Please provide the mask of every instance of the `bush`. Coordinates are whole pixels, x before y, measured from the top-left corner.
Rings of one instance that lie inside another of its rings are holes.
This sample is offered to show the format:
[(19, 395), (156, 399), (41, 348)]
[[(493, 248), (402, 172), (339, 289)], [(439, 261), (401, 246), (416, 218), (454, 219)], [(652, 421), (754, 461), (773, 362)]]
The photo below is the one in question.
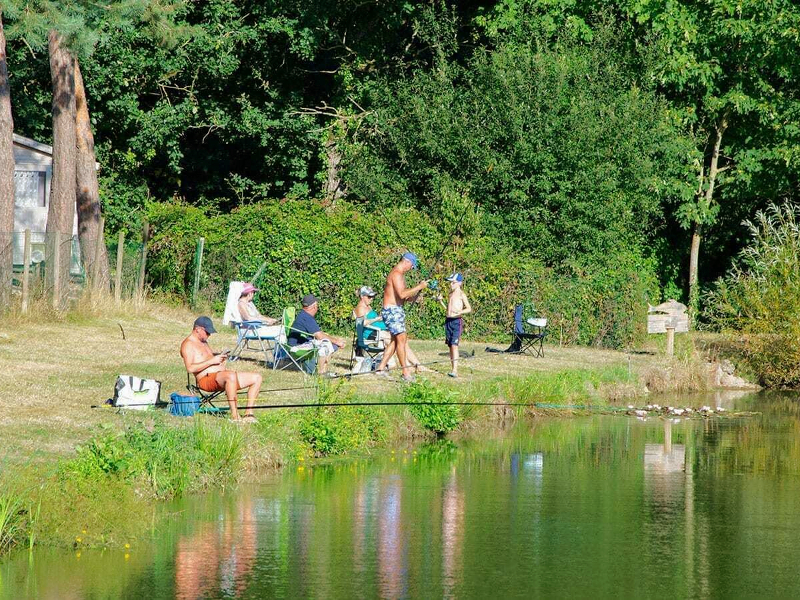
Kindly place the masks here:
[(177, 497), (186, 492), (204, 487), (212, 480), (217, 482), (234, 479), (240, 465), (242, 446), (242, 432), (236, 426), (226, 422), (210, 424), (196, 418), (189, 427), (171, 427), (158, 418), (150, 428), (137, 423), (122, 433), (107, 433), (96, 436), (84, 445), (78, 447), (78, 456), (63, 466), (65, 477), (75, 476), (85, 480), (98, 480), (108, 476), (114, 476), (136, 486), (141, 493), (159, 498)]
[[(339, 455), (349, 451), (362, 450), (384, 440), (387, 425), (384, 414), (376, 407), (320, 407), (304, 409), (301, 417), (299, 430), (301, 438), (310, 446), (316, 456), (326, 456)], [(318, 403), (324, 404), (332, 401), (341, 402), (354, 401), (351, 393), (341, 395), (339, 387), (321, 390)]]
[[(619, 347), (631, 344), (644, 328), (645, 294), (655, 295), (654, 266), (635, 250), (619, 247), (592, 262), (584, 260), (561, 270), (545, 268), (535, 256), (487, 235), (473, 224), (470, 235), (439, 230), (422, 210), (395, 208), (380, 214), (367, 214), (353, 204), (342, 201), (332, 208), (312, 201), (263, 201), (224, 215), (207, 215), (200, 209), (179, 204), (152, 204), (149, 214), (153, 232), (148, 258), (150, 283), (161, 292), (187, 299), (194, 275), (193, 259), (198, 236), (206, 238), (201, 284), (201, 300), (221, 313), (230, 280), (250, 280), (263, 264), (256, 301), (263, 313), (278, 317), (287, 305), (298, 305), (300, 297), (312, 292), (321, 298), (320, 323), (323, 328), (346, 333), (352, 329), (351, 311), (357, 300), (356, 291), (364, 283), (382, 290), (384, 278), (405, 248), (402, 239), (428, 263), (444, 245), (441, 263), (433, 274), (440, 279), (449, 271), (458, 270), (466, 274), (465, 290), (470, 296), (475, 313), (466, 319), (466, 339), (505, 338), (511, 330), (514, 303), (529, 301), (550, 320), (551, 331), (559, 333), (563, 342)], [(408, 307), (409, 329), (418, 337), (441, 337), (444, 314), (437, 302), (425, 301)], [(420, 273), (411, 273), (409, 283), (417, 281)]]
[(741, 253), (737, 262), (725, 278), (718, 280), (706, 299), (706, 318), (711, 328), (736, 335), (744, 340), (744, 358), (763, 385), (770, 387), (795, 387), (800, 385), (800, 208), (786, 204), (781, 207), (773, 205), (763, 212), (758, 213), (754, 222), (746, 222), (751, 234), (751, 242)]
[(458, 392), (437, 387), (425, 379), (421, 379), (406, 387), (403, 394), (404, 401), (410, 405), (409, 410), (424, 428), (437, 434), (442, 435), (454, 430), (461, 421), (461, 413), (460, 408), (451, 404), (458, 398)]

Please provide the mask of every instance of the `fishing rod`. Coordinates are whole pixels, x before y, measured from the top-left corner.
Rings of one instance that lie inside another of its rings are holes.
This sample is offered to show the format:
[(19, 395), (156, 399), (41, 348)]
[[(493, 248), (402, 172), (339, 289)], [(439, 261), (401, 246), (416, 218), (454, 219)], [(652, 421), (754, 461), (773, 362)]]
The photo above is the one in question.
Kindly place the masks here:
[[(368, 372), (354, 373), (345, 373), (325, 378), (329, 380), (346, 379), (379, 373), (378, 371), (366, 371)], [(436, 364), (440, 364), (450, 362), (450, 358), (408, 365), (404, 368), (411, 369), (422, 366), (424, 367)], [(475, 350), (473, 349), (471, 353), (463, 355), (459, 360), (467, 360), (475, 358)], [(387, 368), (379, 372), (386, 372), (404, 369), (399, 364), (398, 366)], [(439, 371), (433, 371), (441, 374)]]
[[(535, 404), (527, 403), (505, 403), (483, 402), (469, 402), (465, 401), (457, 402), (437, 402), (431, 401), (409, 402), (384, 402), (378, 401), (368, 402), (351, 402), (353, 403), (342, 402), (299, 404), (256, 405), (248, 407), (239, 405), (238, 410), (265, 409), (323, 408), (330, 407), (352, 407), (375, 406), (484, 406), (513, 407), (535, 407)], [(218, 411), (228, 411), (230, 407), (220, 407)]]
[[(189, 401), (182, 401), (174, 402), (170, 400), (169, 402), (165, 401), (161, 401), (154, 403), (138, 403), (115, 406), (109, 403), (107, 403), (100, 405), (90, 405), (90, 408), (94, 409), (99, 408), (118, 408), (137, 407), (148, 406), (161, 407), (168, 406), (170, 403), (175, 404), (192, 404), (195, 402)], [(297, 387), (277, 388), (273, 388), (259, 391), (259, 394), (290, 391), (307, 390), (313, 390), (315, 387), (307, 386)], [(237, 395), (247, 394), (247, 390), (238, 390)], [(200, 397), (198, 396), (190, 396), (192, 397)]]

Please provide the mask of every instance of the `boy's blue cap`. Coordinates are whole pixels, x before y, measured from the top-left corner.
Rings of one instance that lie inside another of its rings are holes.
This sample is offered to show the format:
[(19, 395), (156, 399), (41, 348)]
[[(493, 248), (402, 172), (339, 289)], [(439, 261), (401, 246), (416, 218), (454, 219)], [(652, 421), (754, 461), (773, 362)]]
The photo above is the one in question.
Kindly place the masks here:
[(463, 275), (457, 272), (446, 278), (446, 281), (451, 282), (463, 282)]
[(412, 268), (416, 268), (418, 264), (418, 260), (417, 256), (413, 253), (411, 252), (407, 252), (403, 254), (402, 258), (410, 261), (412, 265)]

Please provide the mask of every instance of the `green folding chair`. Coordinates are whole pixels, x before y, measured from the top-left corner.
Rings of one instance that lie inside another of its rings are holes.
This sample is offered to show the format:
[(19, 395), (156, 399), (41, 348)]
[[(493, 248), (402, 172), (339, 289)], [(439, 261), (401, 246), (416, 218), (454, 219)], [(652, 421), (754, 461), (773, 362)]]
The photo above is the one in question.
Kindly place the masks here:
[[(298, 330), (293, 330), (291, 326), (295, 322), (296, 310), (294, 307), (287, 307), (283, 310), (282, 319), (282, 324), (284, 328), (284, 334), (283, 339), (276, 342), (274, 353), (273, 370), (281, 370), (293, 364), (298, 370), (311, 375), (316, 369), (318, 354), (318, 348), (304, 349), (300, 349), (289, 345), (288, 340), (291, 332)], [(313, 364), (313, 368), (309, 369), (304, 367), (304, 365)]]

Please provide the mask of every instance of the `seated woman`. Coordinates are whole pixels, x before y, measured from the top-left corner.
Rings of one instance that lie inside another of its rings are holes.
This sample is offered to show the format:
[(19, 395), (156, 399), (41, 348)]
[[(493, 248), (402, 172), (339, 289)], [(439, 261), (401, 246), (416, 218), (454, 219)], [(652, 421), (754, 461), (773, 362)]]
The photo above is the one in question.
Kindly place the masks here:
[(282, 328), (279, 320), (266, 316), (260, 314), (253, 301), (254, 293), (259, 290), (249, 283), (245, 283), (242, 290), (237, 306), (240, 316), (243, 321), (259, 321), (264, 324), (257, 329), (258, 335), (263, 338), (276, 338), (280, 335)]
[[(372, 302), (377, 294), (370, 286), (362, 286), (359, 290), (359, 302), (353, 310), (353, 319), (364, 318), (364, 325), (366, 329), (364, 335), (365, 339), (375, 339), (376, 334), (383, 344), (383, 348), (389, 349), (391, 342), (391, 336), (386, 327), (381, 317), (372, 307)], [(407, 352), (407, 356), (411, 365), (415, 367), (417, 372), (430, 371), (430, 370), (421, 365), (419, 360), (408, 345)], [(387, 366), (394, 369), (396, 363), (393, 355)]]

